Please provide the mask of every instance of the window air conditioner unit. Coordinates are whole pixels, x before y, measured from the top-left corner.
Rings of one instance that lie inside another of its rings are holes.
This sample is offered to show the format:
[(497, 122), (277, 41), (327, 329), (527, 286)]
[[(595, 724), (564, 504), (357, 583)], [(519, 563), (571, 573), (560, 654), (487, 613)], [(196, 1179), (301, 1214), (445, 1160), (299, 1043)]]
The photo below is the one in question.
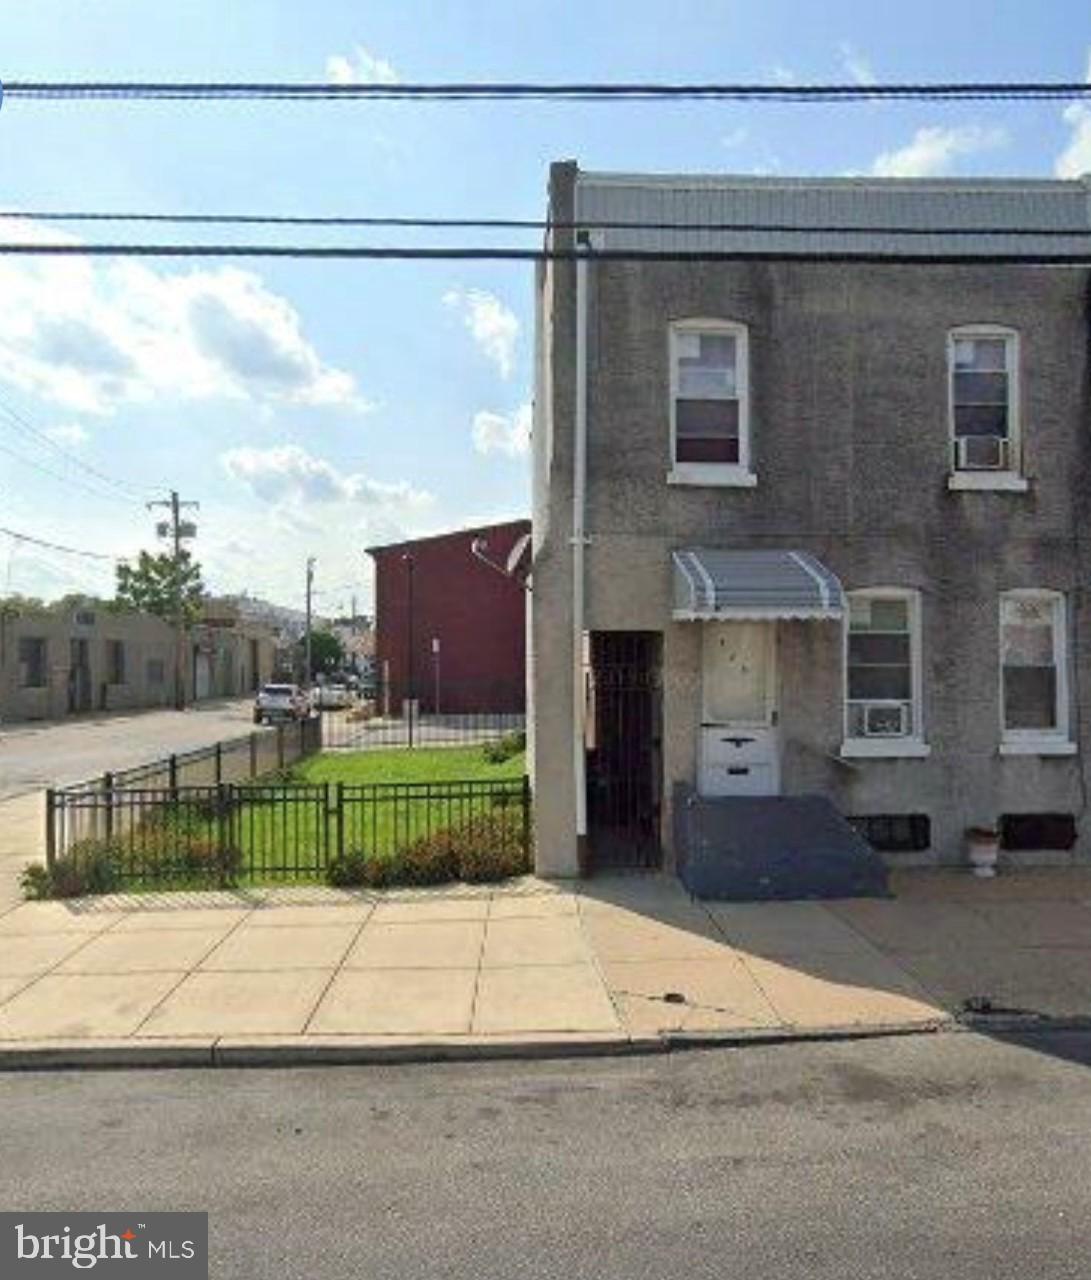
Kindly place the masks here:
[(907, 704), (898, 702), (870, 703), (864, 707), (864, 732), (866, 737), (905, 737), (908, 733), (909, 708)]
[(956, 467), (960, 470), (1001, 470), (1008, 468), (1008, 441), (1006, 437), (991, 435), (957, 437), (955, 441)]

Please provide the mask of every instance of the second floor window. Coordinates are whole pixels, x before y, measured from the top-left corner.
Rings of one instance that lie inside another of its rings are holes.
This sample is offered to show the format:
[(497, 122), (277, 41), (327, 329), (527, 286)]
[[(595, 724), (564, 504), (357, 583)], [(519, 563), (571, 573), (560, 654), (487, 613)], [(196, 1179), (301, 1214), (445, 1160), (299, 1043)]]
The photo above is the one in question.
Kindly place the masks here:
[(678, 468), (749, 468), (748, 346), (746, 326), (725, 321), (680, 321), (671, 327), (671, 405), (674, 467)]
[(1015, 332), (994, 326), (977, 326), (952, 330), (949, 341), (950, 412), (954, 472), (1019, 472), (1018, 406), (1018, 341)]

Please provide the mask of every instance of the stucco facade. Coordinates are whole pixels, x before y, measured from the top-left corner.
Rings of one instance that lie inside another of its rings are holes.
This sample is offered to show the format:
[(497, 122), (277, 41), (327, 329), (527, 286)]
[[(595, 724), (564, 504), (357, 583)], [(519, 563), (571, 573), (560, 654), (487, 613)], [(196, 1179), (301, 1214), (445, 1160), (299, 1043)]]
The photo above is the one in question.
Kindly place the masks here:
[[(111, 611), (91, 606), (62, 612), (0, 612), (0, 718), (4, 721), (50, 720), (84, 712), (163, 707), (173, 705), (174, 633), (170, 625), (152, 615)], [(186, 700), (245, 695), (273, 674), (274, 641), (266, 630), (232, 622), (222, 625), (198, 624), (187, 631), (185, 657)]]
[[(1091, 622), (1084, 588), (1091, 562), (1085, 531), (1090, 479), (1088, 271), (1030, 265), (759, 261), (755, 262), (597, 261), (587, 266), (586, 633), (649, 631), (662, 636), (659, 836), (670, 864), (672, 783), (695, 781), (701, 706), (701, 623), (672, 621), (672, 552), (684, 546), (808, 551), (838, 576), (846, 592), (891, 587), (919, 592), (920, 753), (856, 758), (845, 750), (845, 628), (839, 621), (776, 621), (776, 696), (782, 794), (823, 793), (847, 816), (923, 813), (930, 819), (931, 843), (915, 860), (960, 862), (965, 828), (1011, 813), (1060, 812), (1077, 818), (1076, 857), (1091, 854), (1084, 817), (1091, 689)], [(546, 264), (538, 275), (538, 376), (534, 440), (534, 535), (532, 648), (533, 760), (540, 870), (574, 875), (580, 867), (573, 737), (579, 733), (572, 613), (573, 446), (576, 405), (576, 267), (568, 261)], [(670, 483), (670, 325), (692, 317), (735, 322), (748, 332), (751, 487)], [(1022, 489), (953, 490), (949, 417), (948, 337), (962, 325), (1001, 325), (1018, 335)], [(1065, 603), (1064, 679), (1069, 746), (1059, 753), (1001, 754), (1000, 595), (1019, 588), (1059, 592)], [(566, 164), (552, 170), (551, 209), (556, 221), (576, 221), (578, 173)], [(559, 231), (557, 247), (571, 246), (573, 237)]]

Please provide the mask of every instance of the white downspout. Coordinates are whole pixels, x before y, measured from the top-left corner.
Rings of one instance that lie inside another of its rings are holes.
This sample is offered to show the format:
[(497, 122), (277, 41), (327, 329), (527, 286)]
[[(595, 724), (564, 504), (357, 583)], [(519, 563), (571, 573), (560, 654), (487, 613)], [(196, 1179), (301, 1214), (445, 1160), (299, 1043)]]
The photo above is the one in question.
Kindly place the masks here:
[(588, 396), (587, 348), (588, 260), (581, 254), (576, 261), (576, 388), (573, 470), (572, 551), (573, 588), (572, 611), (573, 712), (573, 738), (572, 742), (577, 846), (581, 851), (587, 830), (585, 732), (584, 645), (585, 617), (585, 551), (587, 538), (585, 530)]

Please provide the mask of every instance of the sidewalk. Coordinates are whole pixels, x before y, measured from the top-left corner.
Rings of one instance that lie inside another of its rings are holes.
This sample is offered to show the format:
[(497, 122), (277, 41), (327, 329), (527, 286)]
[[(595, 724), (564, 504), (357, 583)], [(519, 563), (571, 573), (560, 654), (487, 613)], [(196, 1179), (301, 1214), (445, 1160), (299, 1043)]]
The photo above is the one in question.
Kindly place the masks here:
[(16, 799), (0, 802), (0, 914), (11, 909), (23, 900), (18, 879), (26, 865), (31, 862), (45, 860), (45, 797), (43, 791), (36, 791)]
[(1004, 1011), (1051, 1017), (1091, 1016), (1091, 872), (1023, 872), (988, 883), (961, 873), (917, 872), (896, 877), (896, 899), (766, 904), (695, 903), (668, 877), (600, 879), (564, 889), (530, 879), (504, 887), (370, 894), (314, 888), (109, 898), (71, 903), (26, 903), (0, 914), (0, 1062), (34, 1061), (38, 1053), (98, 1049), (102, 1060), (127, 1060), (137, 1048), (151, 1060), (253, 1061), (280, 1055), (365, 1057), (391, 1051), (416, 1056), (495, 1051), (614, 1051), (667, 1046), (671, 1037), (725, 1035), (742, 1039), (806, 1033), (928, 1028), (950, 1025), (967, 998), (988, 997)]

